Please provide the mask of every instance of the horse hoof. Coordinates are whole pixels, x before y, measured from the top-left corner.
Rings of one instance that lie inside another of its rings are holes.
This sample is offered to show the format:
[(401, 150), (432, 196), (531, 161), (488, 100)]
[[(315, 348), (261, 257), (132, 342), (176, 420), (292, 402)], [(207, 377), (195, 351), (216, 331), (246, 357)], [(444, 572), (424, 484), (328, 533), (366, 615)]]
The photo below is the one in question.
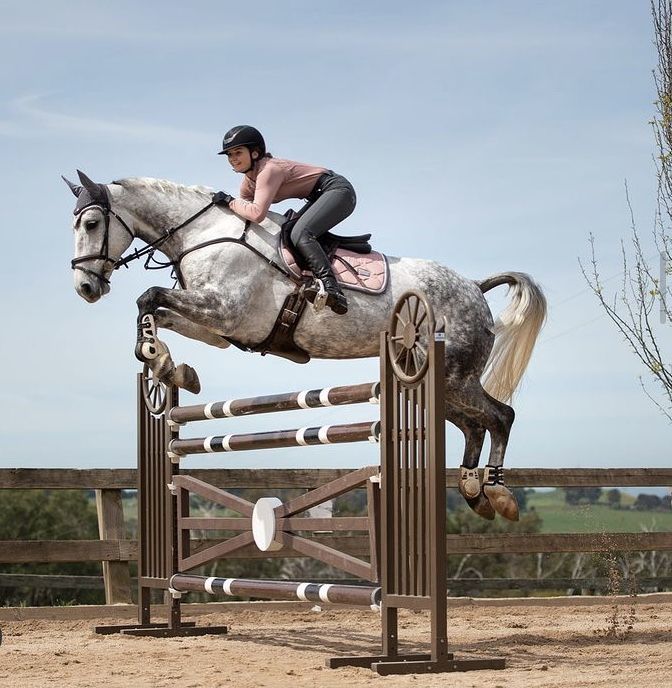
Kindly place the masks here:
[(174, 374), (172, 377), (173, 384), (193, 394), (198, 394), (201, 390), (201, 384), (197, 372), (189, 365), (182, 363), (176, 367)]
[(476, 498), (465, 498), (470, 508), (479, 516), (487, 520), (494, 520), (496, 514), (490, 501), (481, 492)]
[(514, 496), (504, 485), (498, 484), (490, 485), (485, 483), (483, 490), (485, 496), (496, 512), (505, 518), (511, 521), (519, 521), (519, 509)]
[(460, 465), (460, 478), (458, 484), (459, 491), (467, 500), (477, 498), (481, 491), (481, 486), (477, 467), (472, 469)]

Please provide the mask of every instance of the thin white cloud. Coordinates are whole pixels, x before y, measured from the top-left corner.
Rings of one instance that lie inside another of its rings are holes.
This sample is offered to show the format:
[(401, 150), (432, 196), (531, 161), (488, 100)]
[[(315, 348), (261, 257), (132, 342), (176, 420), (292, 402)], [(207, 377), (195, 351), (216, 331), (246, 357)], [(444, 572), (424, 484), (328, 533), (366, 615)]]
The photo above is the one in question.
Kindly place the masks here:
[(44, 105), (45, 96), (32, 94), (18, 97), (10, 103), (10, 110), (15, 114), (13, 119), (0, 121), (0, 135), (14, 137), (38, 137), (55, 131), (75, 133), (82, 135), (114, 137), (126, 140), (130, 138), (142, 140), (143, 142), (154, 141), (162, 142), (168, 140), (202, 145), (211, 142), (211, 136), (205, 133), (191, 130), (130, 120), (109, 120), (92, 116), (69, 114), (50, 109)]

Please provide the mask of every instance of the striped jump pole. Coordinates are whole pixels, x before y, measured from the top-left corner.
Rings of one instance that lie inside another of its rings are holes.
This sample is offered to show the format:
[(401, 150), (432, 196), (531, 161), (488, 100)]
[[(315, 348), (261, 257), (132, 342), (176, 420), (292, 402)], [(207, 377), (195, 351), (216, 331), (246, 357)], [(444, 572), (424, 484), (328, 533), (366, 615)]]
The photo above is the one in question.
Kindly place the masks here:
[(264, 598), (306, 601), (319, 603), (348, 604), (379, 608), (381, 600), (381, 587), (332, 584), (304, 583), (285, 581), (237, 579), (233, 578), (209, 577), (185, 574), (175, 574), (170, 578), (169, 589), (174, 594), (192, 591), (231, 596), (259, 597)]
[(231, 434), (201, 438), (179, 439), (171, 440), (168, 447), (168, 455), (175, 463), (180, 457), (191, 454), (214, 453), (318, 445), (349, 443), (368, 441), (377, 442), (380, 436), (380, 421), (309, 427), (287, 430), (240, 434)]
[(380, 382), (356, 384), (355, 385), (332, 387), (279, 394), (246, 398), (173, 408), (167, 414), (167, 423), (178, 425), (195, 421), (261, 414), (293, 410), (367, 403), (379, 403), (380, 391)]

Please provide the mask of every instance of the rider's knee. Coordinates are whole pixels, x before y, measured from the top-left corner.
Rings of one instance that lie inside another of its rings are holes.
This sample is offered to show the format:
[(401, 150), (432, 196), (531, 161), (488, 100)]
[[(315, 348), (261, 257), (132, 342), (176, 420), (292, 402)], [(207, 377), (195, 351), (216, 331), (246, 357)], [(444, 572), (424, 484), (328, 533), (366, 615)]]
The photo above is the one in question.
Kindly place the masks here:
[(304, 241), (313, 239), (314, 235), (310, 231), (308, 227), (299, 226), (292, 229), (290, 236), (291, 241), (294, 246), (299, 246)]

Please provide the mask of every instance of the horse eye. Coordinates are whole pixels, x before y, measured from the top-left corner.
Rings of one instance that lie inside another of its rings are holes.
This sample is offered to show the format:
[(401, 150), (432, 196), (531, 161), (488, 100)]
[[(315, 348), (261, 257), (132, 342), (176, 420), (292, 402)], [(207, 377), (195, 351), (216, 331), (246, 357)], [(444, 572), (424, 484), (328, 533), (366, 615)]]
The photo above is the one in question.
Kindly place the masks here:
[(99, 221), (97, 219), (93, 220), (89, 220), (85, 222), (85, 229), (88, 230), (92, 230), (98, 225)]

